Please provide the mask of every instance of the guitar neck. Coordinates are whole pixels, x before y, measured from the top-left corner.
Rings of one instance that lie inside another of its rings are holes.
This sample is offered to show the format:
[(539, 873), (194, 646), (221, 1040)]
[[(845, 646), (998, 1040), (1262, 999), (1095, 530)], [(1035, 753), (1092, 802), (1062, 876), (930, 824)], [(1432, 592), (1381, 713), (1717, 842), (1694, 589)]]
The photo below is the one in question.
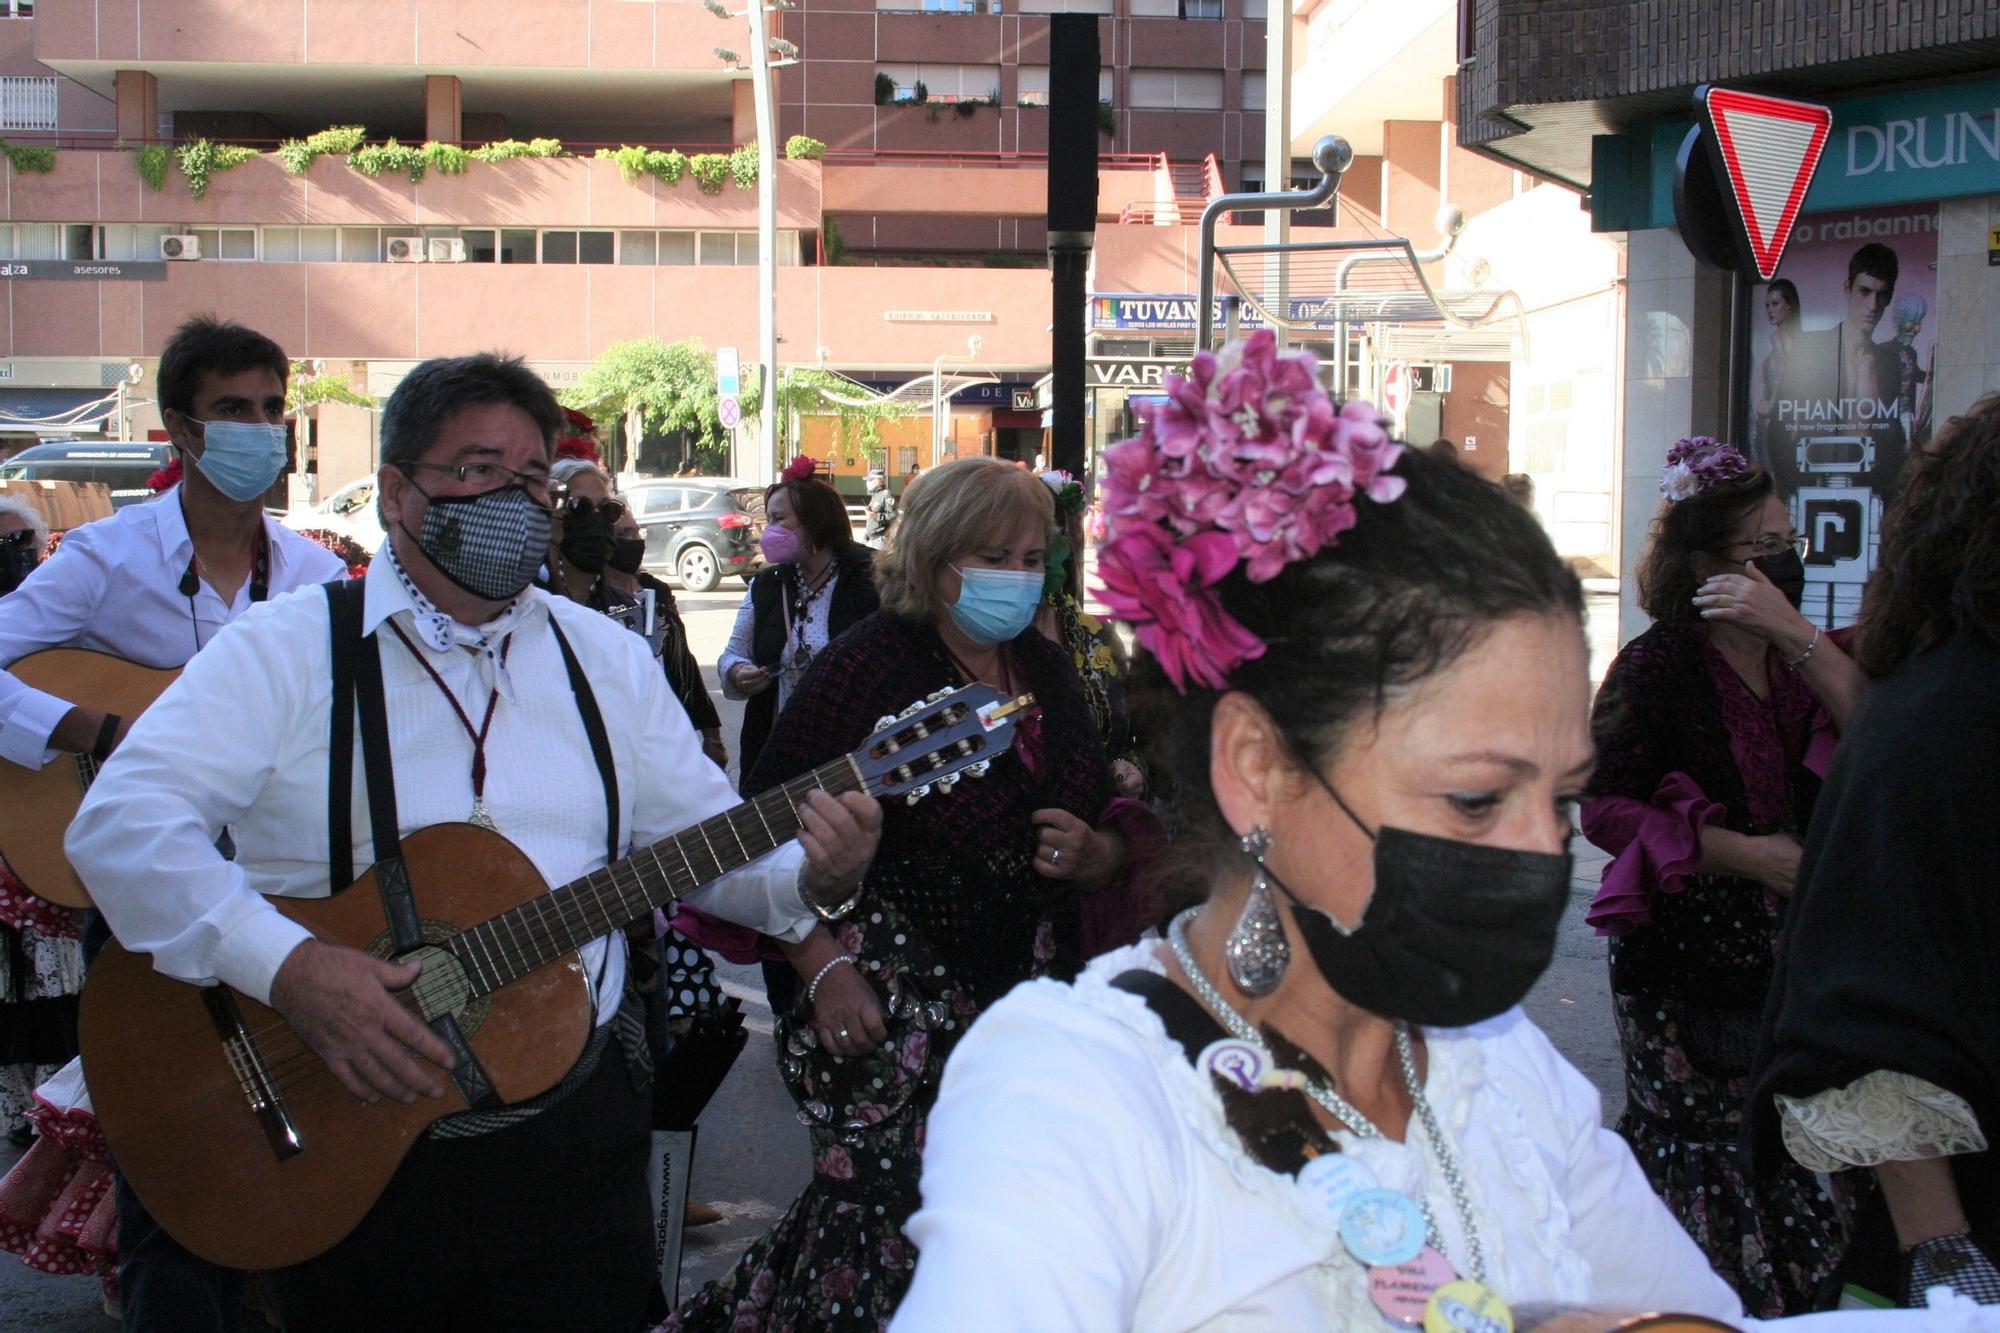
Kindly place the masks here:
[(833, 795), (865, 789), (861, 773), (850, 757), (845, 756), (568, 884), (460, 933), (448, 947), (467, 971), (476, 994), (488, 993), (580, 948), (584, 943), (623, 927), (778, 848), (798, 833), (800, 803), (815, 790)]

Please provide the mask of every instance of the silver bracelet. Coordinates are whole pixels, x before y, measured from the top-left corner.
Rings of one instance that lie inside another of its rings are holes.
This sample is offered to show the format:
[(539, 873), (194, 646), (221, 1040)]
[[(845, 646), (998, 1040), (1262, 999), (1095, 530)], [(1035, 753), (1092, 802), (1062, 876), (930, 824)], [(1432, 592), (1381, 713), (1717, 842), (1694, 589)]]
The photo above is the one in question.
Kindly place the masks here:
[(845, 963), (850, 965), (854, 963), (853, 957), (843, 954), (830, 960), (819, 969), (808, 985), (806, 997), (809, 1005), (815, 1002), (817, 989), (821, 982), (836, 966)]
[(841, 921), (858, 905), (863, 891), (858, 885), (854, 891), (846, 900), (835, 906), (829, 907), (823, 905), (808, 892), (802, 892), (802, 896), (810, 910), (822, 920), (830, 923)]
[(1812, 637), (1807, 646), (1800, 656), (1787, 662), (1793, 670), (1800, 670), (1807, 665), (1814, 655), (1821, 637), (1820, 627), (1814, 626)]

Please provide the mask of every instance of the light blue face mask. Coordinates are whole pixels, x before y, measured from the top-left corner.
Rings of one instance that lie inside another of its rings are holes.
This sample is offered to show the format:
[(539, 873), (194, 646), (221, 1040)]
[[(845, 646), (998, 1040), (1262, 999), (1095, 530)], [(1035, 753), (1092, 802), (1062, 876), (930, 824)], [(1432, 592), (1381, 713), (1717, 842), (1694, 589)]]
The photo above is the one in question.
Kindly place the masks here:
[(1039, 570), (1020, 571), (976, 568), (958, 570), (962, 580), (961, 593), (949, 609), (958, 628), (977, 643), (990, 644), (1010, 641), (1022, 633), (1032, 621), (1042, 599), (1044, 573)]
[(202, 422), (204, 447), (196, 463), (205, 477), (226, 497), (245, 504), (262, 496), (278, 478), (286, 463), (286, 427), (282, 424), (223, 421)]

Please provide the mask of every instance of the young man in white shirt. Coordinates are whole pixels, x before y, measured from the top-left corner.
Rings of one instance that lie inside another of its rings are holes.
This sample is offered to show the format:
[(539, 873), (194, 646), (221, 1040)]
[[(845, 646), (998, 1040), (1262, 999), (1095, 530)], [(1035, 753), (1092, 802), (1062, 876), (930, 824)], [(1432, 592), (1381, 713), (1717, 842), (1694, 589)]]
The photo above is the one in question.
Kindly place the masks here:
[[(74, 647), (102, 652), (154, 669), (180, 667), (232, 620), (260, 601), (345, 576), (345, 566), (330, 552), (269, 519), (261, 500), (286, 465), (285, 424), (289, 361), (275, 342), (250, 328), (204, 316), (183, 323), (163, 350), (156, 381), (163, 422), (182, 459), (183, 480), (156, 499), (70, 531), (56, 553), (0, 602), (0, 668), (41, 650)], [(242, 1278), (191, 1256), (155, 1225), (128, 1190), (121, 1189), (121, 1284), (127, 1327), (222, 1331), (232, 1327)], [(38, 769), (67, 752), (107, 756), (132, 722), (36, 690), (0, 669), (0, 762)], [(95, 920), (85, 936), (86, 957), (105, 936)]]
[[(518, 360), (481, 356), (427, 362), (410, 372), (384, 409), (378, 492), (387, 538), (365, 582), (361, 651), (378, 653), (400, 832), (449, 821), (487, 821), (512, 840), (553, 886), (605, 865), (611, 800), (623, 841), (645, 846), (737, 803), (638, 637), (588, 608), (530, 586), (549, 539), (550, 451), (563, 419), (548, 388)], [(187, 982), (220, 981), (275, 1007), (356, 1098), (440, 1097), (450, 1050), (391, 996), (418, 973), (312, 937), (264, 896), (323, 897), (342, 850), (357, 869), (374, 859), (365, 817), (354, 818), (348, 849), (329, 845), (330, 603), (315, 594), (262, 609), (231, 628), (140, 720), (72, 825), (67, 849), (122, 943)], [(640, 1326), (655, 1261), (645, 1173), (649, 1111), (610, 1032), (624, 989), (625, 938), (612, 932), (580, 951), (595, 990), (597, 1029), (569, 1079), (500, 1126), (453, 1116), (420, 1140), (360, 1227), (325, 1254), (274, 1276), (288, 1329), (470, 1326), (619, 1330)], [(707, 911), (783, 938), (802, 939), (824, 905), (848, 900), (876, 846), (881, 813), (867, 797), (813, 795), (799, 840), (711, 884), (692, 899)], [(612, 782), (599, 765), (561, 651), (572, 649), (607, 733)], [(232, 828), (238, 856), (225, 862), (211, 844), (221, 826)], [(359, 810), (365, 763), (358, 744), (352, 757)]]

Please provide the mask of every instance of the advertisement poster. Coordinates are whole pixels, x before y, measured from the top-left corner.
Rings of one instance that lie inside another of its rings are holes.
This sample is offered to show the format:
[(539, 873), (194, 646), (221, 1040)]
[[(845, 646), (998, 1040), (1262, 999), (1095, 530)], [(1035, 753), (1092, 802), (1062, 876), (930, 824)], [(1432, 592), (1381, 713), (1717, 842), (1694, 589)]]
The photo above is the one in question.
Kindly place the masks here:
[(1898, 490), (1905, 461), (1932, 435), (1931, 375), (1934, 365), (1938, 210), (1933, 203), (1802, 216), (1774, 281), (1752, 286), (1750, 409), (1752, 459), (1771, 472), (1801, 534), (1809, 540), (1805, 614), (1823, 628), (1851, 624), (1858, 618), (1863, 585), (1879, 559), (1882, 516)]

